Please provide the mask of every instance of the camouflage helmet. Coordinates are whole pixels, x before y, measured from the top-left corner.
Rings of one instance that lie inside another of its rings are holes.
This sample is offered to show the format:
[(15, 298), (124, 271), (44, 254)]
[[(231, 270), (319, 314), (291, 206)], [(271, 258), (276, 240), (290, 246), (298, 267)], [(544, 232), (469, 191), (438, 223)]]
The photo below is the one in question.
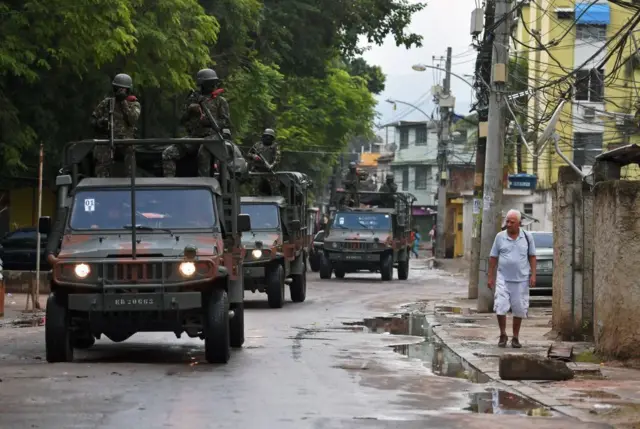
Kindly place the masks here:
[(132, 79), (129, 75), (124, 73), (120, 73), (115, 76), (112, 82), (112, 86), (115, 87), (121, 88), (132, 89), (133, 84)]
[(355, 169), (357, 165), (356, 166), (356, 162), (353, 162), (353, 161), (349, 163), (349, 169)]
[(270, 128), (268, 128), (264, 130), (262, 137), (266, 137), (269, 136), (273, 138), (274, 140), (276, 137), (276, 135), (274, 130)]
[(394, 175), (390, 174), (389, 173), (386, 177), (386, 182), (390, 183), (394, 182), (395, 178), (394, 180)]
[(216, 72), (208, 67), (197, 72), (196, 78), (196, 82), (198, 86), (203, 86), (203, 84), (218, 81), (219, 79)]

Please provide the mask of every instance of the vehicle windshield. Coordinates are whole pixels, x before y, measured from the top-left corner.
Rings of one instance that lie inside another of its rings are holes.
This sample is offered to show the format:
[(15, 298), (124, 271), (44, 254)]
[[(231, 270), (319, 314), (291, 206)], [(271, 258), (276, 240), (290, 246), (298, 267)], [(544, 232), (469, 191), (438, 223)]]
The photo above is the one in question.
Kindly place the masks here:
[(553, 233), (532, 233), (533, 240), (536, 248), (553, 248)]
[(337, 229), (374, 230), (391, 230), (391, 217), (389, 214), (377, 213), (361, 213), (345, 212), (336, 214), (333, 223), (333, 228)]
[(249, 215), (251, 220), (251, 230), (261, 230), (278, 229), (279, 225), (279, 212), (278, 207), (274, 204), (241, 204), (241, 213)]
[[(183, 189), (137, 188), (135, 193), (136, 199), (136, 218), (134, 222), (136, 228), (151, 229), (176, 229), (203, 228), (212, 229), (216, 223), (212, 193), (206, 189)], [(104, 189), (90, 189), (77, 192), (74, 201), (70, 224), (71, 228), (75, 230), (88, 230), (92, 229), (109, 230), (119, 230), (132, 228), (130, 199), (132, 194), (129, 189), (108, 190)]]

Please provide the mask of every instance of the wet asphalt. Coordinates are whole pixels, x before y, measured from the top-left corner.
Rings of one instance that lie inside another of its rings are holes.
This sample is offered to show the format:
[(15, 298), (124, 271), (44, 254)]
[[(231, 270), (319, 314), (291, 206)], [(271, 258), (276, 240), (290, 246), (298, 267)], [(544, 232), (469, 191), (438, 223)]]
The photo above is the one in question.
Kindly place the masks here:
[(252, 429), (324, 428), (349, 429), (364, 428), (437, 429), (460, 428), (603, 428), (608, 426), (590, 425), (562, 417), (528, 417), (521, 411), (493, 410), (490, 403), (478, 412), (470, 412), (470, 397), (484, 394), (488, 386), (453, 377), (435, 375), (428, 363), (396, 353), (390, 346), (420, 342), (421, 337), (365, 333), (356, 327), (345, 325), (394, 311), (402, 304), (422, 299), (445, 299), (456, 288), (466, 288), (464, 281), (438, 271), (412, 269), (409, 281), (382, 282), (376, 274), (347, 275), (345, 279), (320, 280), (317, 274), (309, 272), (307, 301), (300, 304), (286, 303), (282, 309), (268, 309), (265, 295), (247, 293), (246, 340), (243, 350), (234, 350), (228, 365), (209, 365), (204, 361), (202, 341), (195, 339), (176, 339), (173, 334), (139, 334), (118, 345), (103, 338), (89, 351), (76, 351), (75, 363), (49, 364), (44, 360), (44, 328), (0, 328), (0, 428), (123, 429), (127, 428)]

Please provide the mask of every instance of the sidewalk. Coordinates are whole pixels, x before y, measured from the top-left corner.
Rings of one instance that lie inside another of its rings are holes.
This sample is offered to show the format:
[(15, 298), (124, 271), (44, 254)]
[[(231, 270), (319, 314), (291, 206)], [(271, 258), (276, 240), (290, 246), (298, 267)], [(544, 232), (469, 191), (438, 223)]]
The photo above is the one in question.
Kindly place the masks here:
[(5, 300), (4, 317), (0, 318), (0, 329), (16, 327), (37, 326), (42, 325), (44, 321), (44, 312), (48, 295), (46, 294), (40, 294), (39, 300), (40, 302), (41, 310), (34, 313), (23, 313), (26, 303), (27, 295), (22, 293), (7, 293), (5, 296)]
[[(640, 428), (640, 370), (629, 368), (618, 362), (599, 362), (591, 351), (593, 344), (563, 342), (562, 345), (573, 345), (575, 358), (581, 362), (567, 364), (576, 374), (573, 380), (560, 382), (538, 381), (501, 381), (498, 372), (499, 357), (504, 354), (535, 354), (546, 357), (549, 346), (555, 342), (555, 336), (551, 329), (551, 308), (530, 308), (529, 318), (523, 321), (520, 336), (523, 349), (497, 348), (499, 332), (494, 314), (477, 314), (475, 300), (466, 299), (466, 290), (460, 290), (452, 300), (430, 303), (427, 320), (434, 334), (467, 363), (493, 380), (508, 386), (516, 393), (534, 400), (550, 408), (584, 421), (606, 423), (625, 429)], [(455, 276), (466, 276), (463, 260), (448, 260), (439, 266)], [(510, 337), (512, 318), (508, 316), (507, 331)]]

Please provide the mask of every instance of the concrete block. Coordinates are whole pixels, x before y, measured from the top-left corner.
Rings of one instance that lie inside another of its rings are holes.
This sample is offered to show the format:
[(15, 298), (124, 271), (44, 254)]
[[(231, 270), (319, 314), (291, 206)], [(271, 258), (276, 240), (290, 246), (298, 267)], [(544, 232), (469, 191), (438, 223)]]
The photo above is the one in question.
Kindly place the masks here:
[(546, 380), (559, 381), (572, 379), (574, 376), (573, 372), (569, 369), (565, 363), (549, 359), (536, 355), (511, 354), (501, 356), (499, 364), (499, 370), (500, 378), (504, 380)]

